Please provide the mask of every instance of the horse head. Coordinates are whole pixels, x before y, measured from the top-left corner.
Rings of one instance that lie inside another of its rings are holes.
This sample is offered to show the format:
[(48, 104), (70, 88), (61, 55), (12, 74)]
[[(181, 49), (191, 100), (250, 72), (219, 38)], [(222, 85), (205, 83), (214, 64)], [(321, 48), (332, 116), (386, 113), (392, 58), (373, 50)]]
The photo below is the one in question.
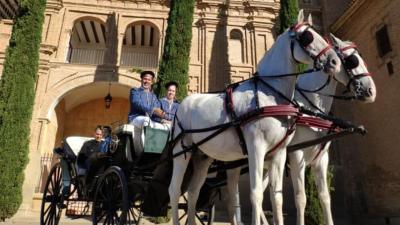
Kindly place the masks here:
[(294, 25), (287, 31), (289, 35), (291, 44), (290, 45), (290, 50), (292, 58), (295, 62), (300, 63), (304, 63), (309, 64), (314, 63), (314, 67), (318, 69), (323, 69), (327, 73), (332, 75), (338, 73), (340, 70), (340, 60), (329, 42), (328, 42), (312, 28), (312, 23), (313, 25), (311, 13), (306, 21), (304, 21), (304, 15), (303, 10), (300, 10), (296, 24)]
[(353, 42), (343, 41), (337, 38), (332, 34), (330, 34), (330, 38), (333, 43), (342, 63), (341, 72), (336, 74), (335, 77), (336, 80), (346, 85), (348, 91), (352, 93), (356, 99), (366, 103), (371, 103), (375, 101), (377, 90), (374, 82), (369, 71), (368, 72), (367, 66), (357, 49), (357, 47)]

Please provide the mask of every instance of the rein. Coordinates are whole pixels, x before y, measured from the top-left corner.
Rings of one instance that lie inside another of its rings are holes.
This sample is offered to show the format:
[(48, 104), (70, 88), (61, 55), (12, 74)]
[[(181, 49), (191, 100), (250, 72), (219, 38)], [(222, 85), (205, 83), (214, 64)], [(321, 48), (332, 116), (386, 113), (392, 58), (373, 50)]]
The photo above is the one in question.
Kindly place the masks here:
[[(297, 124), (312, 126), (316, 127), (331, 128), (335, 123), (335, 127), (340, 127), (346, 123), (334, 120), (330, 123), (324, 123), (320, 121), (325, 120), (334, 119), (321, 113), (317, 114), (314, 112), (300, 107), (297, 103), (286, 96), (267, 82), (260, 78), (256, 72), (253, 77), (230, 85), (225, 89), (225, 106), (228, 114), (231, 118), (230, 122), (225, 123), (206, 128), (194, 129), (184, 129), (181, 122), (176, 114), (175, 121), (181, 130), (177, 137), (172, 140), (169, 144), (170, 150), (180, 141), (183, 150), (172, 155), (174, 157), (196, 150), (200, 146), (218, 135), (232, 127), (236, 130), (244, 154), (247, 154), (246, 144), (241, 127), (251, 121), (267, 117), (294, 117), (294, 122), (289, 125), (285, 136), (273, 148), (268, 151), (268, 154), (272, 153), (282, 145), (289, 135), (293, 133)], [(300, 75), (315, 72), (323, 69), (322, 63), (319, 58), (333, 47), (329, 44), (316, 55), (312, 55), (306, 48), (309, 46), (302, 43), (306, 43), (307, 35), (313, 38), (311, 32), (307, 31), (311, 26), (306, 27), (302, 34), (308, 34), (303, 37), (299, 37), (298, 30), (303, 26), (308, 24), (296, 24), (291, 30), (291, 52), (294, 61), (299, 62), (294, 57), (294, 43), (297, 39), (299, 46), (314, 60), (314, 68), (301, 72), (282, 74), (269, 75), (268, 78), (280, 78)], [(256, 102), (256, 108), (240, 116), (236, 115), (232, 98), (234, 90), (242, 83), (248, 81), (254, 81), (254, 98)], [(258, 97), (258, 88), (259, 84), (264, 85), (290, 104), (282, 105), (260, 107)], [(196, 143), (192, 143), (189, 147), (184, 144), (184, 138), (186, 134), (198, 133), (214, 131), (209, 135)], [(309, 120), (301, 118), (303, 114), (308, 114), (313, 116), (323, 118), (318, 120)]]
[[(328, 76), (327, 81), (320, 87), (314, 90), (309, 90), (302, 88), (297, 84), (296, 85), (296, 91), (298, 91), (306, 100), (311, 106), (321, 112), (322, 112), (318, 107), (314, 105), (304, 93), (312, 93), (327, 97), (330, 97), (334, 99), (340, 100), (351, 101), (356, 99), (360, 96), (362, 96), (362, 94), (358, 94), (350, 96), (348, 95), (335, 95), (320, 93), (318, 92), (320, 91), (330, 84), (331, 78), (332, 77)], [(357, 78), (364, 76), (369, 76), (372, 74), (368, 73), (367, 73), (355, 75), (351, 72), (352, 68), (348, 68), (346, 65), (345, 61), (346, 57), (344, 55), (344, 51), (346, 51), (350, 49), (357, 49), (357, 46), (355, 44), (351, 44), (347, 46), (342, 48), (335, 47), (335, 51), (336, 51), (341, 61), (345, 68), (347, 74), (350, 78), (348, 83), (346, 85), (346, 90), (342, 93), (344, 94), (350, 92), (350, 85), (357, 81)], [(349, 56), (354, 55), (355, 51)], [(356, 90), (356, 93), (361, 92)]]

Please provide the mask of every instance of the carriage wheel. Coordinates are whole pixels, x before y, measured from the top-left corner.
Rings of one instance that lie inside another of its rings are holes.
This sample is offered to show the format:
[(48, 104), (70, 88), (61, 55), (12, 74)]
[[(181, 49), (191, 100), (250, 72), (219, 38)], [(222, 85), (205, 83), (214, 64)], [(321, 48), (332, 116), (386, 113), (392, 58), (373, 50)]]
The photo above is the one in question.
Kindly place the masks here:
[(215, 214), (215, 205), (212, 206), (212, 207), (208, 209), (207, 214), (207, 225), (213, 225)]
[(93, 225), (97, 225), (98, 223), (106, 225), (110, 224), (114, 225), (115, 224), (122, 225), (127, 223), (127, 218), (129, 207), (127, 184), (125, 176), (121, 169), (114, 166), (107, 169), (97, 185), (93, 203), (93, 215), (92, 219)]
[(196, 212), (195, 217), (196, 215), (196, 221), (197, 224), (206, 225), (212, 225), (214, 221), (215, 211), (215, 205), (213, 205), (207, 210), (203, 212)]
[[(195, 215), (196, 219), (195, 218), (196, 224), (207, 225), (213, 225), (214, 220), (215, 216), (215, 204), (214, 204), (207, 209), (208, 210), (197, 211)], [(185, 223), (183, 224), (187, 225), (188, 224), (187, 215), (187, 198), (184, 196), (183, 195), (185, 203), (180, 203), (180, 204), (179, 208), (184, 210), (184, 213), (180, 216), (179, 221), (183, 221), (184, 219)]]
[(139, 225), (139, 223), (142, 217), (142, 211), (141, 213), (140, 208), (132, 207), (130, 208), (129, 209), (127, 219), (127, 224), (134, 224)]
[(52, 168), (47, 179), (41, 205), (40, 222), (41, 225), (57, 225), (59, 222), (61, 216), (62, 210), (65, 207), (63, 203), (62, 188), (62, 171), (60, 163), (56, 163)]

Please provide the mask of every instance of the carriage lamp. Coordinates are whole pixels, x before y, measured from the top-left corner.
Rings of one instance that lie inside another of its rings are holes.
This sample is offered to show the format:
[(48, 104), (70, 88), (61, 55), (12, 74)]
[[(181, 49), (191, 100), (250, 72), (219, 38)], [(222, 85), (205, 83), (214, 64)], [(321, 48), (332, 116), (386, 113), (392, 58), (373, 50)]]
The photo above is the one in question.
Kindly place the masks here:
[(111, 82), (109, 85), (109, 88), (107, 96), (104, 97), (105, 105), (106, 109), (109, 109), (111, 105), (112, 99), (112, 97), (110, 93)]

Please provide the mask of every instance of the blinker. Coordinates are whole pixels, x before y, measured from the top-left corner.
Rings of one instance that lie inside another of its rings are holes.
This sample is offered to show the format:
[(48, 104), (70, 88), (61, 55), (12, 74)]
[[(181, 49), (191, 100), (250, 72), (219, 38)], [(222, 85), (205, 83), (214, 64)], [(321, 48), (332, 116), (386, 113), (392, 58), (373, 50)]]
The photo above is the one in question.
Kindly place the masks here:
[(314, 39), (313, 36), (313, 34), (309, 31), (307, 30), (305, 31), (299, 35), (299, 43), (302, 45), (300, 46), (306, 47), (312, 43)]
[(345, 68), (350, 70), (358, 67), (359, 63), (358, 57), (355, 55), (351, 55), (344, 58), (344, 64)]

